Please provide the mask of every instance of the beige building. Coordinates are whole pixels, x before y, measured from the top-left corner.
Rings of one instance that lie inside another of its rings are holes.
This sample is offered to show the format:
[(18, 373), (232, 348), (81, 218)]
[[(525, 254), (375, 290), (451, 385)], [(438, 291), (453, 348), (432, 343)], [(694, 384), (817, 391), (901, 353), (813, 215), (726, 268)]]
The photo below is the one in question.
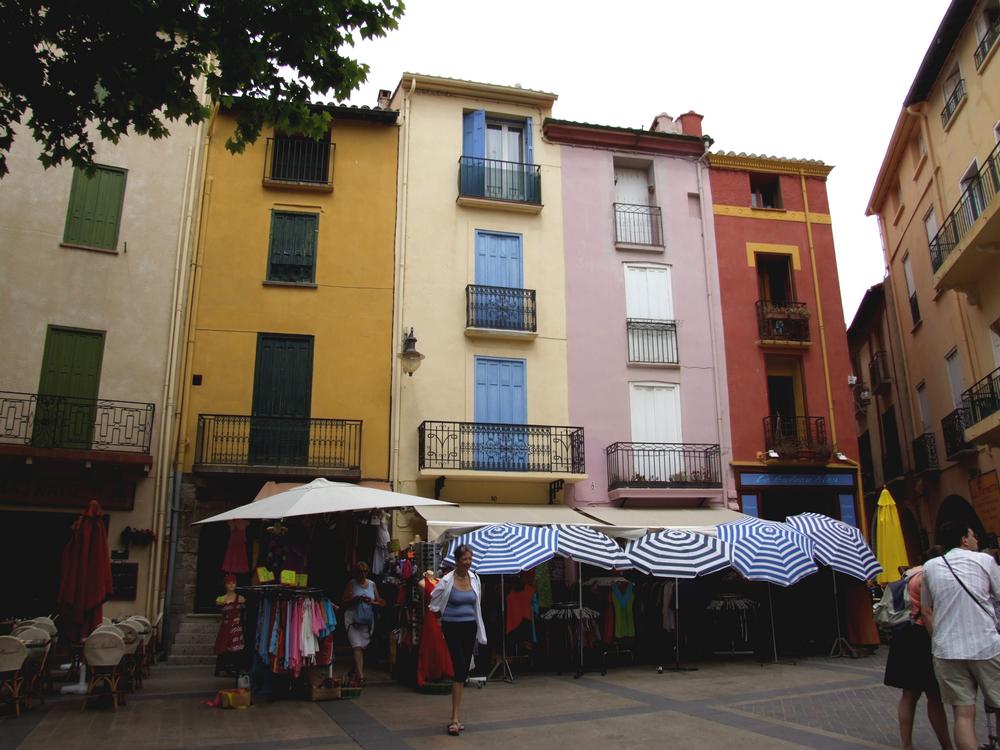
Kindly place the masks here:
[(993, 447), (1000, 445), (1000, 219), (1000, 62), (996, 61), (1000, 29), (1000, 8), (996, 0), (952, 1), (906, 95), (868, 206), (868, 215), (878, 215), (887, 267), (886, 302), (899, 327), (901, 371), (891, 376), (899, 378), (900, 420), (904, 448), (933, 451), (939, 473), (929, 473), (922, 484), (923, 519), (928, 533), (948, 518), (968, 518), (989, 532), (1000, 532), (1000, 496)]
[(103, 609), (106, 617), (140, 612), (152, 617), (160, 611), (165, 565), (163, 556), (172, 438), (176, 362), (181, 334), (184, 288), (200, 164), (200, 127), (174, 123), (169, 138), (123, 137), (117, 145), (98, 140), (93, 175), (66, 164), (47, 170), (37, 160), (38, 150), (27, 129), (19, 128), (0, 189), (0, 241), (4, 267), (0, 283), (0, 339), (5, 356), (0, 357), (0, 564), (7, 573), (0, 598), (0, 618), (55, 613), (61, 552), (81, 511), (95, 498), (107, 515), (115, 586), (113, 598)]
[[(404, 73), (391, 102), (400, 112), (395, 333), (398, 353), (411, 329), (423, 358), (413, 376), (402, 374), (409, 361), (395, 358), (391, 463), (393, 485), (398, 491), (465, 502), (542, 503), (561, 499), (565, 483), (584, 479), (583, 429), (569, 424), (563, 222), (561, 199), (560, 147), (542, 138), (542, 120), (550, 114), (556, 95), (532, 90)], [(407, 521), (401, 518), (396, 530), (405, 538)]]

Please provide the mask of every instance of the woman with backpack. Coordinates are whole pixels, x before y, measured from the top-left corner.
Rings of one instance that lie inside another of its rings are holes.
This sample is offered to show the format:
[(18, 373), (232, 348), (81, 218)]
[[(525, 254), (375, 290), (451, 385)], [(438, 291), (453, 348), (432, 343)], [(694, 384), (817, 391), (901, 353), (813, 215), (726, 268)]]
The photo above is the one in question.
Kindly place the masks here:
[[(908, 616), (892, 618), (902, 621), (892, 627), (892, 636), (884, 677), (884, 685), (903, 689), (897, 709), (901, 746), (904, 750), (913, 750), (912, 735), (916, 706), (922, 692), (927, 695), (927, 716), (942, 749), (951, 750), (953, 746), (949, 735), (947, 719), (933, 667), (930, 638), (921, 616), (921, 581), (923, 577), (923, 566), (917, 566), (907, 570), (903, 579), (888, 586), (885, 592), (908, 606)], [(936, 545), (925, 553), (924, 562), (942, 554), (944, 549)]]
[(354, 665), (351, 675), (355, 684), (364, 685), (364, 652), (370, 642), (375, 622), (374, 606), (384, 606), (384, 602), (379, 596), (374, 582), (367, 578), (369, 570), (367, 563), (358, 561), (352, 571), (353, 577), (346, 587), (343, 595), (344, 617), (348, 640), (353, 649)]

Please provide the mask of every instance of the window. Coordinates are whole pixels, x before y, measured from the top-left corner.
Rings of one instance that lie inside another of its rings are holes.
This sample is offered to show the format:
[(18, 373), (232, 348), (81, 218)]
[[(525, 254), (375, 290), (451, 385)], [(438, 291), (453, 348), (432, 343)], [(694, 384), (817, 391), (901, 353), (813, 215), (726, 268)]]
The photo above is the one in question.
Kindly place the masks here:
[(963, 233), (975, 223), (985, 208), (986, 203), (982, 181), (979, 172), (978, 162), (974, 159), (962, 177), (960, 183), (960, 188), (962, 192), (962, 196), (960, 200), (967, 226), (963, 229)]
[(914, 137), (912, 143), (914, 154), (913, 153), (915, 162), (919, 162), (926, 154), (926, 144), (921, 133), (918, 132)]
[(315, 279), (315, 269), (318, 226), (318, 215), (310, 213), (272, 211), (268, 269), (267, 280), (291, 283), (313, 283)]
[(620, 244), (651, 246), (663, 246), (660, 208), (654, 205), (654, 185), (650, 166), (640, 166), (624, 165), (616, 163), (614, 169), (615, 195), (615, 241)]
[(958, 408), (962, 406), (962, 395), (965, 389), (965, 382), (961, 364), (957, 349), (954, 349), (946, 355), (946, 369), (948, 376), (950, 390), (954, 407)]
[(750, 174), (751, 206), (755, 208), (776, 209), (782, 208), (779, 178), (777, 175), (755, 174)]
[(962, 79), (960, 69), (957, 62), (943, 84), (944, 107), (941, 113), (941, 118), (942, 124), (946, 129), (959, 106), (965, 97), (966, 93), (964, 80)]
[(85, 171), (78, 168), (74, 170), (63, 239), (64, 244), (112, 251), (116, 251), (126, 179), (126, 170), (117, 168), (97, 165), (93, 176), (88, 176)]
[(930, 413), (930, 407), (925, 383), (921, 382), (916, 387), (916, 392), (919, 415), (921, 422), (921, 433), (927, 433), (932, 431)]
[(881, 416), (885, 454), (883, 458), (883, 476), (886, 481), (902, 476), (903, 472), (902, 455), (897, 425), (894, 412), (894, 407), (890, 405)]
[(670, 266), (634, 265), (625, 265), (626, 308), (628, 343), (628, 359), (629, 363), (652, 364), (679, 364), (676, 323), (673, 317), (671, 278)]
[(517, 202), (540, 203), (540, 171), (534, 164), (533, 143), (533, 118), (506, 118), (487, 114), (484, 109), (467, 112), (463, 117), (463, 147), (460, 172), (460, 194), (466, 196)]
[(939, 230), (937, 225), (936, 216), (933, 208), (931, 208), (924, 217), (923, 221), (925, 228), (925, 232), (928, 242), (931, 243), (936, 237)]
[(897, 182), (895, 186), (895, 196), (897, 212), (904, 206), (904, 199), (902, 187), (901, 182)]
[(921, 318), (917, 298), (916, 288), (909, 256), (907, 254), (903, 259), (902, 263), (909, 301), (912, 321), (914, 328), (921, 322)]
[(268, 139), (268, 153), (265, 168), (265, 182), (274, 183), (288, 183), (329, 188), (332, 184), (330, 162), (334, 147), (330, 140), (329, 133), (325, 138), (317, 140), (275, 133), (274, 139)]
[(976, 67), (981, 68), (1000, 34), (1000, 4), (995, 0), (990, 0), (983, 9), (982, 13), (977, 16), (975, 20), (976, 36), (978, 43), (974, 56)]

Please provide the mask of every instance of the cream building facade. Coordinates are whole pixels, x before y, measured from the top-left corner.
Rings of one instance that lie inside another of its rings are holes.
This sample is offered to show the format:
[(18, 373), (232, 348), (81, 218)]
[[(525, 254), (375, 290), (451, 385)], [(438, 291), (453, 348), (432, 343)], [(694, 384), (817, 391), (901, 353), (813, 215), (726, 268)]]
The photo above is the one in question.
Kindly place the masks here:
[[(403, 373), (410, 360), (397, 357), (393, 377), (392, 480), (397, 491), (464, 502), (530, 504), (561, 500), (566, 483), (584, 479), (583, 428), (569, 423), (560, 147), (542, 139), (542, 120), (550, 114), (556, 95), (512, 86), (501, 86), (405, 73), (393, 95), (392, 106), (400, 111), (395, 334), (399, 353), (412, 330), (421, 359), (413, 375)], [(397, 530), (405, 537), (406, 518), (397, 518)]]
[(1000, 444), (1000, 253), (1000, 79), (1000, 62), (996, 61), (1000, 29), (1000, 5), (994, 0), (952, 1), (907, 93), (869, 203), (868, 213), (879, 217), (888, 275), (885, 299), (899, 322), (905, 399), (912, 431), (906, 446), (933, 439), (935, 469), (921, 485), (927, 525), (935, 527), (948, 518), (970, 518), (989, 532), (1000, 532), (1000, 494), (993, 448)]

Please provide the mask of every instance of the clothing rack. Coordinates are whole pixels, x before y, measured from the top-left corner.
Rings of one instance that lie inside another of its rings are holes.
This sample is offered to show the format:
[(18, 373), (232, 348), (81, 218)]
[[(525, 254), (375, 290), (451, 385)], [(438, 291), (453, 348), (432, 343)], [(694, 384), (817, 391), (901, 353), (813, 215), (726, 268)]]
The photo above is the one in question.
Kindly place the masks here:
[(263, 584), (261, 585), (239, 586), (235, 589), (238, 594), (291, 599), (296, 598), (312, 598), (327, 596), (322, 589), (315, 587), (306, 587), (300, 588), (283, 586), (278, 584)]

